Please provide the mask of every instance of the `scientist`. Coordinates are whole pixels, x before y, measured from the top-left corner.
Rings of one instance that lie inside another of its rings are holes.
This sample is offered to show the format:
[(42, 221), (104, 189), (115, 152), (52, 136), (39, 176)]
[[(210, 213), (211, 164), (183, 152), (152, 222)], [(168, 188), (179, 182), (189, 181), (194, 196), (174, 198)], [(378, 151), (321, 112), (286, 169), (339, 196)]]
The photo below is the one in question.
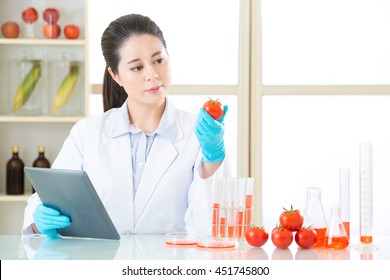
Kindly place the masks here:
[[(102, 35), (101, 44), (106, 64), (103, 86), (103, 94), (104, 114), (83, 119), (74, 125), (51, 168), (69, 169), (86, 171), (115, 226), (119, 234), (158, 234), (185, 230), (208, 235), (211, 231), (212, 186), (216, 179), (229, 176), (229, 167), (225, 159), (224, 136), (224, 117), (228, 109), (225, 105), (223, 118), (216, 122), (202, 107), (198, 116), (176, 109), (166, 96), (171, 84), (170, 61), (162, 31), (150, 18), (136, 14), (129, 14), (112, 21)], [(54, 209), (44, 206), (35, 192), (29, 199), (25, 211), (22, 234), (42, 233), (52, 237), (59, 235), (57, 229), (70, 226), (71, 220)]]

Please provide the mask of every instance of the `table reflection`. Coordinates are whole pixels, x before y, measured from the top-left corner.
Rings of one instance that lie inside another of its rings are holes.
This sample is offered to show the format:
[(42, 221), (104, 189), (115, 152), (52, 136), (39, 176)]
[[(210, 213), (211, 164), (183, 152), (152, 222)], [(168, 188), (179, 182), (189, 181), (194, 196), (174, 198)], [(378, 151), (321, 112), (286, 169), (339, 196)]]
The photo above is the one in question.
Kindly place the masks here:
[(0, 250), (0, 255), (3, 254), (5, 259), (9, 258), (32, 259), (77, 260), (85, 259), (92, 260), (98, 259), (107, 260), (179, 260), (347, 260), (358, 259), (363, 260), (390, 259), (390, 251), (384, 248), (390, 248), (390, 238), (382, 239), (380, 251), (378, 246), (372, 246), (352, 245), (342, 250), (318, 248), (314, 249), (303, 249), (293, 245), (284, 250), (276, 248), (270, 241), (260, 248), (252, 247), (245, 243), (240, 243), (234, 248), (225, 249), (201, 248), (195, 245), (174, 246), (165, 244), (164, 235), (134, 235), (122, 236), (120, 240), (106, 240), (79, 238), (68, 238), (50, 239), (42, 235), (34, 235), (32, 236), (22, 236), (21, 241), (10, 236), (0, 238), (0, 243), (4, 250)]

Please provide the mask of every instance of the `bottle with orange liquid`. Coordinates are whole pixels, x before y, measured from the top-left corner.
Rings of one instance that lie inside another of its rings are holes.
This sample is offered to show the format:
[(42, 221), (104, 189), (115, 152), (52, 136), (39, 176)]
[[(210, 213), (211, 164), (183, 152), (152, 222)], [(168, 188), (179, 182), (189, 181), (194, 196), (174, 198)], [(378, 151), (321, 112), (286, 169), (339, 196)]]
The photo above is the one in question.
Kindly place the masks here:
[(331, 249), (342, 249), (346, 248), (349, 244), (349, 240), (347, 234), (345, 230), (344, 225), (341, 219), (341, 207), (339, 206), (332, 206), (331, 211), (331, 217), (329, 225), (327, 228), (326, 233), (325, 239), (324, 243), (326, 248)]
[(304, 227), (311, 227), (316, 230), (317, 234), (317, 243), (312, 247), (316, 248), (320, 248), (324, 246), (325, 236), (327, 228), (327, 223), (326, 219), (321, 200), (321, 188), (314, 187), (306, 188), (307, 199), (304, 211)]

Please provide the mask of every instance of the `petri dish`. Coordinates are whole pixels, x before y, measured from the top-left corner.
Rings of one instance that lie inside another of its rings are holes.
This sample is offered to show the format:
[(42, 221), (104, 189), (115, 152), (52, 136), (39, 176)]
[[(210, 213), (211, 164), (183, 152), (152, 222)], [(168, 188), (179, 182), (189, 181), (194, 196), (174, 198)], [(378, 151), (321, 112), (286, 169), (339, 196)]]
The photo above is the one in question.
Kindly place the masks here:
[(197, 244), (196, 242), (197, 247), (207, 249), (231, 249), (236, 247), (236, 245), (234, 241), (231, 241), (224, 238), (219, 238), (205, 237), (207, 238), (202, 238), (198, 239)]
[(181, 246), (187, 246), (196, 245), (197, 241), (197, 238), (195, 234), (193, 234), (186, 232), (171, 232), (173, 233), (169, 233), (165, 234), (165, 241), (166, 245)]

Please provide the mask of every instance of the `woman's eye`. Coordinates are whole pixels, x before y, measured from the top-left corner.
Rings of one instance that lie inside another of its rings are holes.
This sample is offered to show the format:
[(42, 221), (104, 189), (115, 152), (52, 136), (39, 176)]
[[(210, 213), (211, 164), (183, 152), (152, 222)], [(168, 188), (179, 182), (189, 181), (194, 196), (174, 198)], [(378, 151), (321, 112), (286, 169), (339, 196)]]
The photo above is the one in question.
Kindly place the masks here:
[(162, 58), (157, 60), (156, 59), (155, 64), (162, 64), (164, 61), (164, 59)]
[(137, 72), (141, 70), (142, 70), (143, 67), (142, 66), (139, 66), (131, 68), (131, 70)]

